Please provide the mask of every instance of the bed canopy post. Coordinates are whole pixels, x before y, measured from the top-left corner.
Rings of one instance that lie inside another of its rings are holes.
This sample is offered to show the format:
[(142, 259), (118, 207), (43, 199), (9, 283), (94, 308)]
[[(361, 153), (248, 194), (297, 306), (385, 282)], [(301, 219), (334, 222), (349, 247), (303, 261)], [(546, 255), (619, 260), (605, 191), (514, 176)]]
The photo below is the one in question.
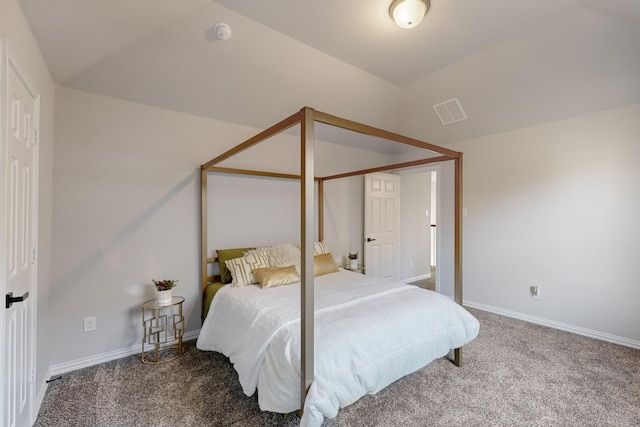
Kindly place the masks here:
[[(458, 155), (454, 160), (455, 178), (454, 225), (454, 298), (455, 302), (461, 305), (463, 304), (462, 269), (462, 180), (463, 176), (462, 167), (462, 153), (458, 153)], [(454, 350), (454, 364), (459, 367), (462, 365), (462, 349), (458, 348)]]
[(318, 197), (317, 195), (318, 206), (317, 210), (318, 214), (318, 241), (324, 241), (324, 180), (319, 178), (318, 183)]
[(454, 230), (454, 266), (455, 270), (454, 277), (454, 299), (458, 304), (462, 305), (463, 301), (462, 288), (462, 153), (461, 153), (454, 159), (455, 179), (455, 183)]
[(307, 393), (314, 379), (314, 257), (314, 251), (313, 247), (314, 239), (314, 110), (305, 106), (302, 110), (301, 131), (301, 390), (300, 398), (301, 398), (300, 408), (303, 409)]
[[(200, 217), (201, 239), (201, 292), (205, 289), (208, 283), (208, 241), (207, 243), (208, 230), (207, 225), (208, 221), (207, 214), (207, 170), (202, 168), (201, 167), (200, 180), (200, 188), (201, 192), (200, 197)], [(204, 309), (204, 297), (202, 300), (202, 309)]]

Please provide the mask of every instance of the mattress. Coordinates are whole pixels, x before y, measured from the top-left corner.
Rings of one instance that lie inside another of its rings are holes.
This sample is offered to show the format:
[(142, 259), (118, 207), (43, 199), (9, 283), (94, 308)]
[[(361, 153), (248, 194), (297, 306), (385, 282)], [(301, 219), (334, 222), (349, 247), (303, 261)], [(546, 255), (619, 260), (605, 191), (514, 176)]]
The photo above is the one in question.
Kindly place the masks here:
[[(301, 426), (320, 426), (324, 417), (333, 418), (341, 407), (345, 407), (367, 394), (374, 394), (394, 381), (423, 367), (435, 359), (444, 356), (452, 349), (460, 347), (474, 339), (479, 332), (479, 322), (463, 308), (445, 296), (410, 285), (370, 277), (340, 269), (340, 271), (315, 278), (314, 381), (306, 398)], [(290, 285), (260, 290), (258, 286), (233, 287), (226, 285), (217, 292), (201, 330), (197, 343), (198, 349), (221, 352), (229, 358), (239, 375), (239, 380), (245, 394), (250, 396), (257, 391), (261, 410), (286, 413), (300, 409), (300, 283)]]

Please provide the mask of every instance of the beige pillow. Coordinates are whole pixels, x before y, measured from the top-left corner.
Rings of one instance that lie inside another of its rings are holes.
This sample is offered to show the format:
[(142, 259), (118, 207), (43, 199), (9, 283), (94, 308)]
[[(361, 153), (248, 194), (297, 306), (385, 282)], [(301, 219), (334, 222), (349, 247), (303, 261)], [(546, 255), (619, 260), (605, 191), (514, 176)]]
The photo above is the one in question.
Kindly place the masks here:
[(328, 254), (329, 252), (324, 242), (314, 242), (314, 255), (317, 255)]
[(263, 252), (252, 251), (251, 253), (247, 253), (245, 256), (228, 260), (224, 263), (231, 273), (232, 279), (232, 286), (236, 287), (249, 285), (258, 282), (252, 273), (253, 269), (268, 267), (269, 263), (268, 255)]
[(252, 272), (255, 277), (262, 288), (266, 288), (292, 284), (300, 281), (300, 277), (297, 273), (294, 264), (286, 267), (271, 267), (254, 269)]
[[(316, 241), (315, 243), (314, 241), (314, 255), (318, 255), (325, 254), (329, 253), (329, 250), (327, 248), (325, 243)], [(295, 245), (300, 251), (301, 249), (301, 244), (299, 243)]]
[(314, 256), (314, 276), (319, 276), (339, 271), (334, 259), (331, 253), (325, 253), (327, 254), (318, 255)]
[(278, 244), (273, 246), (267, 250), (269, 261), (269, 267), (286, 267), (294, 265), (298, 273), (300, 270), (300, 250), (295, 244), (289, 243), (282, 244)]

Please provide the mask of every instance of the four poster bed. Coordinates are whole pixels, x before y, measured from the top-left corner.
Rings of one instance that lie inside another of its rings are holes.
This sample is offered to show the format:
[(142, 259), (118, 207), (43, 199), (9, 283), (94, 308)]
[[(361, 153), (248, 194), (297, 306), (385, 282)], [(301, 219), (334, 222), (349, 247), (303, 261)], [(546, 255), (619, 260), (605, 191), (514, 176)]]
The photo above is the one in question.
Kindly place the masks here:
[[(347, 406), (366, 394), (375, 393), (392, 382), (423, 367), (454, 349), (454, 363), (459, 367), (462, 362), (462, 346), (478, 336), (479, 322), (462, 307), (461, 210), (462, 154), (451, 150), (320, 112), (305, 106), (298, 112), (203, 165), (201, 169), (201, 266), (203, 298), (203, 325), (196, 345), (203, 350), (219, 351), (229, 357), (237, 372), (245, 394), (251, 395), (257, 390), (260, 409), (283, 413), (303, 409), (301, 425), (320, 426), (324, 417), (334, 418), (339, 408)], [(329, 180), (418, 166), (452, 160), (455, 165), (454, 274), (454, 302), (442, 295), (413, 286), (367, 276), (338, 268), (330, 251), (324, 243), (323, 208), (323, 183)], [(207, 232), (207, 180), (209, 171), (300, 180), (301, 193), (300, 243), (219, 251), (217, 257), (210, 257)], [(437, 156), (323, 177), (314, 176), (314, 122), (337, 127), (435, 152)], [(223, 168), (217, 164), (295, 125), (300, 125), (300, 176), (274, 172)], [(219, 262), (220, 278), (210, 276), (209, 264)], [(315, 182), (318, 190), (318, 207), (314, 206)], [(315, 225), (319, 236), (315, 242)]]

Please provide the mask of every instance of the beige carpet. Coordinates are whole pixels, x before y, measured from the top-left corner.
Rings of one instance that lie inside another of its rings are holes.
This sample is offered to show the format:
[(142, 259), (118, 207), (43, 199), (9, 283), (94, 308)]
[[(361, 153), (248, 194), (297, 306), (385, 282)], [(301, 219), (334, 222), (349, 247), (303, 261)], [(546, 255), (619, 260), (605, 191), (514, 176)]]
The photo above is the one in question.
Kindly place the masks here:
[[(464, 367), (458, 368), (445, 358), (438, 359), (426, 367), (392, 384), (375, 395), (367, 396), (340, 411), (334, 420), (325, 420), (323, 427), (402, 426), (640, 426), (640, 351), (579, 336), (476, 310), (469, 310), (481, 323), (480, 335), (463, 349)], [(142, 364), (136, 355), (70, 373), (49, 385), (36, 426), (230, 426), (238, 427), (297, 426), (300, 419), (294, 414), (285, 421), (281, 415), (259, 411), (256, 396), (247, 397), (243, 394), (231, 362), (219, 353), (201, 352), (190, 341), (185, 356), (164, 365), (152, 366)]]
[(418, 286), (422, 288), (430, 290), (435, 292), (436, 267), (432, 266), (431, 269), (431, 273), (429, 278), (424, 279), (413, 282), (410, 283), (410, 284)]

